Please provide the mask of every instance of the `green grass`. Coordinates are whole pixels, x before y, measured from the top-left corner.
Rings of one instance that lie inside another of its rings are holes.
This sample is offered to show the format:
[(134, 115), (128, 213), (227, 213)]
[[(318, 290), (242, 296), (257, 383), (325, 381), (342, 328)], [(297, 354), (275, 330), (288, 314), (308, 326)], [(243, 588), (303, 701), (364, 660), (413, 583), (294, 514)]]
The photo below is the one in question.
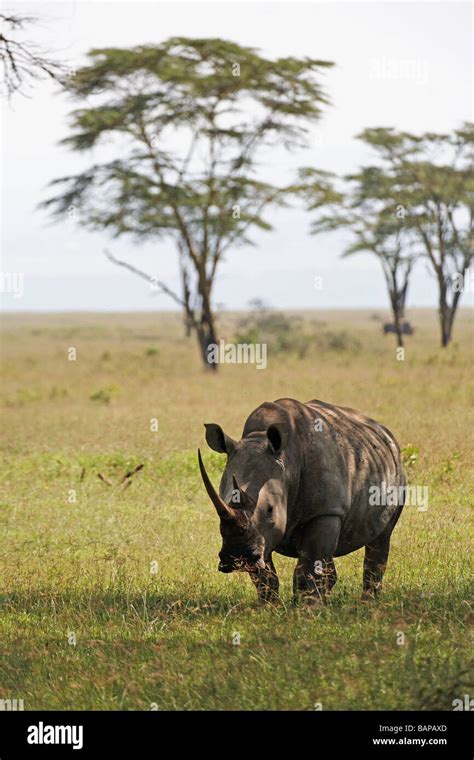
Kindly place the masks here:
[[(403, 362), (396, 361), (393, 336), (380, 336), (380, 325), (366, 313), (317, 314), (327, 325), (314, 324), (315, 315), (307, 314), (307, 329), (349, 333), (360, 342), (360, 350), (311, 351), (304, 359), (269, 354), (269, 368), (263, 372), (249, 366), (225, 366), (215, 378), (201, 369), (194, 344), (183, 337), (181, 323), (174, 315), (60, 315), (3, 317), (2, 340), (3, 378), (0, 393), (3, 432), (0, 483), (2, 614), (0, 620), (0, 698), (23, 698), (26, 709), (314, 709), (319, 702), (324, 710), (361, 709), (452, 709), (452, 700), (469, 692), (470, 613), (472, 474), (472, 324), (469, 312), (460, 312), (453, 345), (443, 353), (438, 347), (435, 314), (422, 311), (409, 314), (417, 329)], [(306, 400), (314, 397), (359, 408), (392, 428), (407, 453), (410, 482), (430, 488), (427, 513), (407, 506), (394, 534), (383, 595), (376, 604), (361, 604), (362, 552), (337, 560), (339, 579), (327, 608), (315, 613), (291, 607), (292, 560), (275, 556), (281, 579), (282, 606), (275, 609), (259, 609), (251, 581), (243, 575), (224, 576), (217, 572), (218, 525), (199, 478), (195, 451), (200, 445), (215, 485), (225, 462), (203, 443), (203, 422), (218, 421), (230, 435), (238, 438), (247, 414), (259, 403), (286, 395)], [(221, 322), (221, 336), (231, 339), (237, 319), (229, 314)], [(127, 485), (119, 483), (124, 473), (143, 463)], [(77, 362), (67, 361), (67, 349), (77, 349)], [(159, 421), (159, 432), (149, 430), (152, 417)], [(241, 645), (232, 644), (237, 632)]]

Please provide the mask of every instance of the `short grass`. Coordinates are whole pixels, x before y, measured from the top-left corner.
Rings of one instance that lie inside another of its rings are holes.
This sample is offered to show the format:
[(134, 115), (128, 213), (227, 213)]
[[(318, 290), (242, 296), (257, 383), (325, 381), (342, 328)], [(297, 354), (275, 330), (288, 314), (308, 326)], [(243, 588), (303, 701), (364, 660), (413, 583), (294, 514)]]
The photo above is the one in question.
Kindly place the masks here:
[[(224, 366), (215, 377), (201, 369), (194, 342), (185, 339), (179, 317), (170, 314), (4, 316), (2, 335), (2, 463), (0, 471), (2, 613), (0, 623), (0, 698), (22, 698), (26, 709), (241, 710), (452, 709), (452, 700), (469, 692), (469, 635), (472, 474), (472, 319), (469, 311), (460, 312), (453, 345), (443, 351), (439, 348), (435, 313), (418, 310), (409, 315), (418, 330), (407, 342), (405, 361), (397, 361), (393, 336), (381, 336), (380, 323), (369, 312), (305, 314), (307, 333), (329, 330), (356, 337), (360, 347), (309, 351), (304, 359), (270, 352), (268, 368), (262, 372), (250, 366)], [(327, 607), (316, 614), (291, 607), (292, 560), (275, 557), (282, 583), (282, 607), (260, 610), (251, 581), (242, 575), (223, 576), (217, 572), (218, 525), (199, 478), (195, 451), (200, 445), (216, 485), (224, 462), (205, 447), (202, 423), (218, 421), (231, 436), (239, 437), (246, 415), (261, 402), (284, 396), (316, 398), (354, 407), (379, 419), (394, 431), (403, 447), (416, 447), (409, 471), (410, 482), (429, 487), (428, 511), (407, 507), (395, 532), (383, 596), (375, 604), (361, 604), (362, 552), (338, 560), (339, 581)], [(220, 321), (221, 336), (231, 338), (237, 318), (229, 314)], [(144, 462), (127, 487), (119, 482), (123, 474)], [(68, 349), (76, 349), (77, 361), (68, 361)], [(158, 420), (158, 432), (150, 430), (150, 420)]]

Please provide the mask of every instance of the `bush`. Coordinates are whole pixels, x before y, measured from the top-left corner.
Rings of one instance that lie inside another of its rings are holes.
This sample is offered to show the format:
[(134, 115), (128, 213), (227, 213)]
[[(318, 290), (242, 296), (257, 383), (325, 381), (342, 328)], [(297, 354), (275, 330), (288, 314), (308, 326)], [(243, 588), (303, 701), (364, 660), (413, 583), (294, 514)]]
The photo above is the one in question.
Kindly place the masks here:
[(258, 301), (252, 311), (238, 323), (238, 331), (233, 338), (236, 343), (250, 344), (255, 343), (266, 343), (273, 353), (294, 353), (300, 358), (304, 358), (311, 349), (320, 352), (353, 352), (359, 350), (361, 345), (359, 340), (345, 331), (338, 332), (320, 329), (325, 323), (317, 324), (309, 324), (312, 333), (304, 332), (305, 325), (300, 317), (287, 315), (282, 312), (273, 311)]
[(357, 338), (346, 331), (341, 331), (337, 332), (333, 331), (325, 331), (315, 335), (315, 342), (319, 351), (325, 351), (341, 353), (344, 352), (357, 352), (361, 347), (361, 343)]
[(259, 301), (255, 301), (253, 310), (238, 323), (238, 331), (234, 337), (234, 342), (242, 344), (265, 343), (273, 353), (296, 353), (300, 358), (305, 355), (310, 345), (310, 338), (302, 333), (302, 321), (299, 317), (289, 316), (281, 312), (271, 310)]
[(120, 393), (120, 387), (115, 384), (110, 384), (104, 388), (97, 391), (90, 395), (90, 400), (94, 401), (108, 404), (114, 397)]

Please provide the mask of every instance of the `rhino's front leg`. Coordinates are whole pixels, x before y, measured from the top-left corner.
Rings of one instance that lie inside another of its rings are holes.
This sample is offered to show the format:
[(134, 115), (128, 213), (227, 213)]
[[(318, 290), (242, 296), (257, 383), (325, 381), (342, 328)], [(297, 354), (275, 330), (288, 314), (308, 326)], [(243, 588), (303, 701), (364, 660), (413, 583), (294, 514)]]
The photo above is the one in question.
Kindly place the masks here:
[(277, 603), (279, 600), (279, 579), (271, 557), (266, 562), (265, 568), (255, 570), (250, 573), (251, 578), (255, 585), (258, 597), (260, 603)]
[(295, 570), (293, 583), (294, 601), (310, 606), (319, 606), (326, 603), (326, 598), (337, 578), (333, 558), (338, 543), (341, 527), (341, 519), (336, 516), (324, 516), (313, 520), (307, 526), (304, 533), (297, 565)]

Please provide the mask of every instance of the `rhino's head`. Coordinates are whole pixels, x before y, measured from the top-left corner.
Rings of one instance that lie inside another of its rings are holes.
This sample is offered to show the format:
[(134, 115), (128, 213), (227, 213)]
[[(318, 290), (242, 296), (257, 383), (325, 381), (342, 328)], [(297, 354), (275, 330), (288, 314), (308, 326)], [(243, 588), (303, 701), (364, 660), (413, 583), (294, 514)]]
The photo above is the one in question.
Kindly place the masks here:
[(252, 572), (265, 567), (265, 562), (273, 548), (284, 534), (286, 525), (286, 510), (288, 489), (283, 454), (287, 442), (288, 434), (284, 425), (271, 423), (265, 431), (252, 432), (237, 442), (225, 434), (220, 426), (215, 424), (206, 424), (206, 441), (213, 450), (227, 455), (227, 463), (222, 477), (219, 494), (214, 488), (207, 474), (201, 456), (198, 451), (200, 471), (207, 492), (220, 518), (220, 529), (223, 542), (219, 557), (219, 571), (227, 573), (237, 570)]

